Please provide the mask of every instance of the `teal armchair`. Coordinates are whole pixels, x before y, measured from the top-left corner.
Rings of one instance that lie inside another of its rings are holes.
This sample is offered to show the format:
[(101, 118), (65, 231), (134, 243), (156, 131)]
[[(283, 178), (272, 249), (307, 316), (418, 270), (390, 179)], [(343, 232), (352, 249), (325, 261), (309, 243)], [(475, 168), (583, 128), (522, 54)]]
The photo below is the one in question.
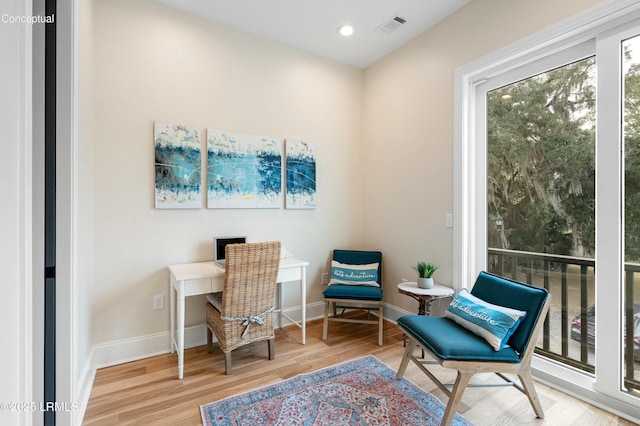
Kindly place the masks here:
[[(382, 281), (382, 253), (378, 251), (334, 250), (332, 261), (332, 271), (330, 284), (323, 293), (325, 305), (322, 340), (327, 340), (329, 322), (344, 322), (378, 324), (378, 345), (383, 346), (383, 307), (382, 300), (383, 296)], [(336, 313), (339, 307), (344, 311), (350, 309), (373, 309), (379, 311), (377, 320), (346, 318)], [(330, 315), (330, 304), (333, 308), (333, 315)]]
[[(411, 315), (400, 317), (397, 322), (399, 328), (408, 336), (409, 342), (406, 346), (397, 374), (398, 379), (402, 378), (410, 361), (418, 366), (449, 398), (441, 425), (450, 425), (467, 386), (475, 373), (495, 372), (503, 381), (497, 384), (514, 386), (527, 396), (537, 417), (543, 419), (544, 413), (535, 389), (531, 373), (531, 361), (536, 341), (549, 308), (550, 296), (547, 290), (535, 287), (481, 271), (470, 294), (463, 290), (454, 300), (443, 317), (434, 317)], [(427, 366), (436, 363), (446, 368), (457, 370), (457, 378), (453, 386), (443, 384)], [(416, 358), (413, 353), (416, 348), (424, 349), (431, 359)], [(515, 374), (519, 379), (519, 383), (504, 374)]]

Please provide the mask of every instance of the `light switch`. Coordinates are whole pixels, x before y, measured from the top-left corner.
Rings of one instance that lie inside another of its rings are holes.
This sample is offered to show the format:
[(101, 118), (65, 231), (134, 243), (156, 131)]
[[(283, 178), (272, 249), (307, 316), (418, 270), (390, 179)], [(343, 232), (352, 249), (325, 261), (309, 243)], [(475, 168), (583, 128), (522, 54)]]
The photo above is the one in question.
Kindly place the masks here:
[(448, 228), (453, 228), (453, 216), (451, 213), (447, 213), (446, 215), (445, 213), (445, 227)]

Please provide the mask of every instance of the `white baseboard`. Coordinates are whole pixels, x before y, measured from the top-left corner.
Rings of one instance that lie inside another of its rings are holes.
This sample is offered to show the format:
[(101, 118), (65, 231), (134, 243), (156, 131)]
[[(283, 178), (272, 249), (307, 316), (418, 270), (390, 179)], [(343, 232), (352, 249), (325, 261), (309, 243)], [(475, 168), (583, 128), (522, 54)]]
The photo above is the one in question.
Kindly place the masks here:
[[(121, 364), (170, 352), (170, 331), (163, 332), (99, 344), (93, 346), (94, 356), (94, 368), (98, 369), (115, 365)], [(205, 325), (196, 326), (185, 328), (185, 348), (206, 344)]]
[(94, 349), (92, 349), (84, 366), (77, 384), (78, 393), (77, 391), (75, 401), (78, 405), (78, 407), (74, 414), (73, 423), (75, 425), (82, 425), (83, 420), (86, 410), (93, 384), (95, 378), (96, 370), (93, 366)]

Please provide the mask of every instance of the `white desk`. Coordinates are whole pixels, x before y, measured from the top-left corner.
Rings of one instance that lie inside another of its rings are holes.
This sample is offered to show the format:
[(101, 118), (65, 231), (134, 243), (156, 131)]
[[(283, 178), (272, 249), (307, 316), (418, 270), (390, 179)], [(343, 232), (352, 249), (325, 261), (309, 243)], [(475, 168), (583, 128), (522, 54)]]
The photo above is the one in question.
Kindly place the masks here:
[[(178, 378), (183, 379), (184, 355), (184, 332), (185, 310), (185, 297), (223, 291), (224, 283), (224, 270), (214, 262), (195, 263), (172, 265), (168, 267), (170, 274), (171, 337), (170, 348), (172, 353), (177, 349), (178, 357)], [(302, 345), (306, 342), (306, 268), (310, 263), (294, 258), (285, 258), (280, 260), (280, 265), (277, 280), (280, 284), (277, 295), (280, 319), (280, 325), (282, 325), (282, 316), (302, 328)], [(301, 313), (301, 322), (295, 321), (282, 312), (282, 296), (283, 282), (300, 281)]]

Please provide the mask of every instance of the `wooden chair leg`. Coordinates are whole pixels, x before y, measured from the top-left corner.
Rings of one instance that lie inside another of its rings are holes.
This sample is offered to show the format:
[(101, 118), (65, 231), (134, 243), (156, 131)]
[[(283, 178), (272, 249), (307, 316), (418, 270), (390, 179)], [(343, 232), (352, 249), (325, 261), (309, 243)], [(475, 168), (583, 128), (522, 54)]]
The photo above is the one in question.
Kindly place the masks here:
[(379, 308), (379, 317), (378, 344), (379, 346), (383, 346), (383, 332), (384, 324), (383, 311), (383, 307), (382, 303), (380, 303)]
[(464, 392), (469, 382), (473, 375), (472, 373), (458, 371), (457, 379), (451, 392), (447, 406), (441, 422), (441, 426), (446, 426), (450, 425), (455, 415), (457, 409), (461, 401)]
[(271, 360), (275, 359), (275, 338), (273, 338), (268, 340), (268, 346), (269, 360)]
[(534, 386), (533, 380), (530, 371), (523, 371), (518, 374), (521, 383), (535, 413), (538, 418), (543, 419), (544, 417), (544, 413), (541, 404)]
[(413, 351), (415, 344), (410, 338), (409, 341), (406, 345), (402, 359), (396, 375), (396, 379), (402, 379), (407, 367), (410, 360), (410, 356)]
[(213, 343), (212, 334), (211, 330), (207, 327), (206, 326), (207, 334), (207, 351), (210, 352), (208, 353), (213, 352)]
[(227, 375), (233, 374), (232, 373), (232, 365), (231, 352), (227, 352), (229, 353), (225, 353), (225, 370)]
[(327, 341), (328, 327), (329, 305), (330, 302), (326, 301), (325, 304), (323, 327), (322, 341)]

